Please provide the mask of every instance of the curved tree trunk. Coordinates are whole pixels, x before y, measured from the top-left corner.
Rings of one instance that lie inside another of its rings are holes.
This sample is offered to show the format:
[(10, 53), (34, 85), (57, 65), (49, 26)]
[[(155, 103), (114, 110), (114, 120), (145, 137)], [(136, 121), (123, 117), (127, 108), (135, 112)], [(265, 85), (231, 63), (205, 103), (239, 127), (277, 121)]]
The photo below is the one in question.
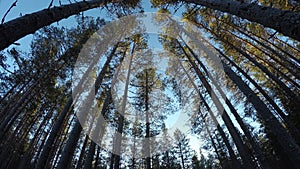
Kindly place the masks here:
[(248, 20), (254, 22), (260, 23), (266, 27), (272, 28), (279, 32), (296, 40), (300, 41), (300, 13), (298, 12), (286, 11), (274, 8), (261, 6), (253, 3), (249, 4), (244, 2), (242, 3), (237, 1), (231, 0), (182, 0), (182, 2), (193, 3), (199, 5), (205, 6), (209, 8), (229, 13)]
[(28, 14), (0, 25), (0, 51), (4, 49), (19, 39), (29, 34), (33, 33), (39, 29), (52, 23), (59, 21), (72, 15), (80, 13), (80, 12), (99, 7), (99, 6), (103, 6), (108, 3), (113, 2), (113, 0), (93, 0), (91, 1), (87, 1), (79, 2), (67, 5), (63, 5), (58, 7), (54, 7), (49, 9), (45, 9), (34, 13)]

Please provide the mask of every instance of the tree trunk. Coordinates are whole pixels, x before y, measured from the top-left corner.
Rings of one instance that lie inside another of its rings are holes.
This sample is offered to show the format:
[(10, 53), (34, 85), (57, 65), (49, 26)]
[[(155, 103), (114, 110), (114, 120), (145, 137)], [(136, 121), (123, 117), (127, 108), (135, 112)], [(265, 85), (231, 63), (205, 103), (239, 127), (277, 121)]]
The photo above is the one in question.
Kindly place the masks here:
[(201, 27), (205, 29), (215, 36), (221, 41), (222, 41), (227, 44), (234, 49), (239, 53), (245, 57), (250, 61), (256, 66), (262, 70), (265, 74), (275, 82), (283, 89), (287, 96), (288, 96), (300, 102), (300, 96), (299, 96), (292, 91), (291, 90), (290, 88), (279, 79), (272, 73), (262, 64), (258, 62), (255, 58), (252, 57), (244, 51), (237, 47), (233, 44), (228, 41), (215, 32), (198, 22), (194, 21), (192, 22), (194, 23), (200, 27)]
[(114, 154), (115, 152), (114, 158), (114, 169), (119, 169), (120, 167), (121, 146), (122, 140), (122, 136), (124, 124), (124, 117), (126, 105), (128, 93), (128, 91), (130, 80), (131, 69), (135, 47), (135, 42), (134, 42), (130, 55), (131, 55), (130, 58), (128, 70), (126, 80), (124, 92), (122, 101), (121, 110), (118, 121), (118, 127), (117, 131), (115, 135), (114, 142)]
[[(82, 127), (80, 121), (76, 117), (76, 121), (74, 126), (71, 132), (68, 140), (65, 147), (64, 147), (61, 158), (58, 164), (58, 169), (62, 169), (67, 168), (71, 161), (74, 152), (76, 147), (76, 144), (80, 136), (81, 130), (82, 132)], [(93, 95), (98, 93), (100, 86), (99, 84), (101, 84), (107, 72), (109, 67), (109, 63), (110, 63), (118, 47), (118, 45), (119, 44), (115, 45), (108, 57), (101, 71), (97, 77), (96, 79), (95, 86), (95, 93), (92, 93), (93, 90), (89, 91), (89, 93), (85, 100), (83, 101), (84, 103), (82, 104), (86, 104), (83, 109), (82, 112), (87, 112), (90, 110), (88, 109), (92, 107), (93, 101)], [(82, 122), (84, 122), (87, 116), (83, 116), (82, 118)], [(90, 73), (90, 71), (86, 71), (85, 73)], [(88, 68), (93, 67), (92, 65)]]
[(181, 144), (179, 143), (180, 156), (182, 167), (182, 169), (185, 169), (185, 166), (183, 154)]
[(204, 105), (210, 115), (212, 119), (212, 120), (217, 128), (217, 129), (221, 136), (227, 148), (231, 159), (233, 163), (233, 165), (232, 167), (236, 168), (240, 168), (242, 167), (235, 154), (224, 131), (223, 130), (220, 126), (220, 125), (205, 99), (202, 95), (196, 84), (195, 84), (193, 80), (187, 71), (183, 66), (181, 62), (182, 61), (178, 61), (180, 65), (184, 71), (186, 75), (187, 75), (193, 86), (197, 92), (199, 96), (201, 101), (201, 105)]
[(276, 140), (275, 140), (280, 146), (281, 147), (276, 147), (274, 148), (284, 152), (285, 153), (284, 155), (288, 157), (295, 169), (296, 168), (297, 168), (299, 164), (300, 158), (300, 148), (295, 142), (291, 136), (287, 131), (276, 118), (268, 108), (263, 102), (251, 89), (241, 78), (237, 75), (223, 62), (223, 65), (225, 72), (228, 76), (239, 88), (249, 100), (253, 105), (257, 111), (257, 112), (264, 122), (268, 128), (272, 130), (272, 134), (275, 136)]
[(182, 40), (189, 51), (191, 53), (193, 57), (198, 63), (204, 71), (206, 73), (207, 77), (209, 77), (214, 85), (221, 95), (225, 100), (225, 102), (237, 121), (251, 145), (256, 154), (255, 154), (258, 158), (258, 160), (264, 169), (270, 168), (269, 164), (265, 161), (264, 155), (255, 139), (254, 138), (238, 113), (223, 91), (217, 83), (215, 79), (213, 77), (208, 71), (204, 65), (193, 51), (182, 39)]
[(100, 144), (104, 135), (105, 130), (104, 130), (105, 128), (103, 120), (103, 116), (104, 118), (108, 110), (109, 106), (109, 105), (111, 102), (112, 101), (111, 94), (110, 92), (107, 92), (107, 96), (104, 102), (102, 107), (103, 107), (101, 111), (101, 115), (99, 116), (97, 121), (95, 130), (93, 132), (92, 138), (88, 151), (84, 165), (84, 169), (88, 169), (92, 168), (92, 163), (95, 152), (96, 144), (94, 141), (98, 138), (100, 139), (96, 142)]
[(72, 15), (80, 13), (80, 12), (99, 7), (99, 6), (103, 6), (108, 3), (113, 2), (113, 0), (94, 0), (90, 1), (86, 1), (74, 3), (67, 5), (63, 5), (58, 7), (54, 7), (49, 9), (45, 9), (31, 14), (28, 14), (13, 20), (0, 25), (0, 51), (4, 49), (19, 39), (29, 34), (33, 33), (39, 29), (52, 23), (59, 21)]
[(83, 145), (81, 149), (79, 158), (77, 162), (76, 169), (81, 169), (83, 165), (83, 159), (86, 153), (86, 150), (85, 150), (89, 139), (87, 134), (84, 139), (84, 141)]
[(279, 32), (285, 35), (300, 41), (300, 13), (298, 12), (286, 11), (274, 8), (261, 6), (253, 3), (250, 4), (245, 2), (242, 3), (237, 1), (231, 0), (200, 0), (202, 1), (196, 0), (182, 0), (182, 2), (193, 3), (199, 5), (205, 6), (212, 9), (230, 13), (239, 17), (246, 19), (250, 21), (259, 23), (267, 27), (274, 29)]
[[(223, 30), (231, 35), (227, 35), (229, 36), (233, 36), (247, 44), (251, 45), (251, 46), (260, 51), (265, 55), (269, 57), (270, 59), (266, 58), (260, 57), (247, 49), (244, 49), (245, 51), (247, 50), (249, 54), (250, 53), (258, 58), (264, 62), (268, 62), (267, 64), (275, 70), (279, 72), (281, 76), (282, 76), (287, 80), (291, 82), (295, 86), (299, 88), (300, 88), (300, 85), (295, 82), (294, 80), (289, 77), (279, 69), (277, 65), (279, 65), (287, 70), (288, 70), (291, 75), (295, 76), (296, 79), (300, 79), (300, 72), (297, 68), (298, 66), (293, 63), (285, 58), (285, 56), (281, 55), (281, 54), (274, 50), (270, 47), (257, 40), (249, 35), (245, 33), (242, 34), (244, 35), (258, 43), (260, 45), (264, 47), (274, 53), (277, 57), (265, 51), (264, 50), (264, 49), (259, 48), (257, 44), (254, 44), (247, 40), (239, 36), (238, 36), (231, 32), (227, 30)], [(270, 58), (271, 59), (274, 61), (275, 62), (271, 62)]]
[(151, 160), (150, 155), (151, 157), (150, 150), (150, 129), (149, 112), (149, 92), (148, 71), (147, 69), (145, 73), (146, 75), (146, 84), (145, 89), (146, 87), (145, 92), (146, 96), (145, 97), (145, 104), (146, 120), (146, 127), (145, 144), (145, 149), (146, 153), (145, 151), (146, 157), (146, 169), (151, 169)]
[[(256, 88), (266, 99), (273, 107), (281, 117), (284, 120), (285, 124), (286, 125), (293, 136), (298, 143), (299, 145), (300, 141), (300, 133), (298, 129), (293, 124), (293, 123), (284, 113), (278, 106), (270, 96), (263, 90), (261, 86), (260, 86), (244, 71), (230, 59), (225, 55), (222, 55), (222, 57), (223, 57), (232, 65), (244, 76), (253, 84)], [(217, 50), (220, 52), (222, 51)]]
[(54, 125), (51, 131), (43, 149), (39, 158), (37, 164), (35, 168), (38, 169), (42, 168), (45, 166), (46, 166), (48, 158), (49, 158), (50, 152), (52, 148), (54, 142), (59, 132), (60, 131), (64, 121), (67, 114), (70, 110), (72, 105), (73, 100), (72, 97), (69, 97), (69, 98), (65, 105), (63, 110), (60, 113), (57, 120), (56, 120)]
[[(280, 47), (275, 44), (276, 39), (272, 42), (268, 39), (248, 30), (245, 28), (239, 26), (232, 22), (229, 22), (219, 19), (216, 15), (215, 18), (217, 21), (227, 25), (228, 26), (229, 26), (238, 32), (252, 40), (273, 53), (278, 56), (278, 58), (283, 60), (287, 62), (292, 65), (297, 65), (297, 63), (300, 63), (300, 61), (291, 54), (286, 51), (289, 49), (285, 49), (284, 51), (283, 47)], [(293, 50), (295, 50), (298, 52), (300, 52), (300, 50), (294, 49), (296, 48), (292, 46), (285, 42), (281, 41), (279, 43), (287, 45), (287, 46)], [(281, 54), (278, 50), (277, 52), (276, 49), (280, 50), (281, 52), (285, 54), (286, 55)], [(275, 49), (273, 48), (274, 46), (275, 48)]]
[(180, 43), (181, 42), (177, 41), (178, 44), (182, 50), (184, 54), (188, 59), (196, 73), (198, 77), (199, 78), (206, 89), (207, 92), (211, 97), (219, 112), (233, 139), (240, 154), (243, 161), (245, 167), (252, 168), (256, 168), (255, 164), (253, 162), (250, 154), (247, 147), (245, 145), (242, 140), (240, 136), (240, 134), (235, 127), (229, 116), (227, 112), (220, 101), (208, 82), (205, 78), (203, 74), (199, 69), (192, 58), (186, 52), (183, 47)]

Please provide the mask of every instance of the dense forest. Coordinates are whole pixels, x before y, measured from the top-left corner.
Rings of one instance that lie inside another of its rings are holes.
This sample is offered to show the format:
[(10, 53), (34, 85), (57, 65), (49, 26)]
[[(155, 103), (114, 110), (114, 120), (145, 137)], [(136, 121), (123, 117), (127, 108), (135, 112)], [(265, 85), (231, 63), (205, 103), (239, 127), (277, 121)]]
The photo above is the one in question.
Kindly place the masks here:
[[(262, 169), (300, 169), (300, 0), (149, 0), (101, 0), (77, 1), (49, 0), (49, 5), (39, 11), (20, 16), (6, 22), (6, 17), (19, 3), (15, 0), (4, 14), (0, 27), (0, 169), (63, 169), (67, 168), (82, 169)], [(94, 9), (104, 10), (104, 15), (86, 16), (85, 12)], [(18, 40), (33, 33), (30, 44), (21, 44)], [(71, 26), (58, 24), (62, 21), (71, 17), (76, 20)], [(29, 45), (29, 51), (22, 49), (23, 45)], [(147, 2), (152, 7), (144, 7)]]

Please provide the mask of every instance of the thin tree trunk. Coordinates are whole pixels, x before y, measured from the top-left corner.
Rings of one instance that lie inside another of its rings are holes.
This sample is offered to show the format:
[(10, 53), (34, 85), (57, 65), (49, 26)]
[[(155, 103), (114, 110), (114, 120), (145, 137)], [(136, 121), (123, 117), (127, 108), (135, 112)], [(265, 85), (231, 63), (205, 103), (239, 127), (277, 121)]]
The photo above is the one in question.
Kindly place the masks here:
[[(272, 130), (272, 134), (274, 135), (276, 139), (275, 142), (279, 143), (280, 147), (275, 147), (276, 149), (284, 152), (285, 154), (284, 155), (288, 157), (291, 162), (292, 165), (296, 168), (298, 167), (300, 159), (300, 147), (296, 144), (294, 140), (291, 136), (287, 131), (276, 118), (268, 108), (263, 102), (251, 89), (239, 76), (228, 67), (228, 65), (223, 62), (222, 61), (224, 69), (225, 72), (228, 76), (239, 88), (249, 100), (253, 105), (257, 111), (257, 112), (262, 119), (266, 125), (266, 126)], [(223, 55), (223, 52), (219, 54)]]
[(208, 31), (215, 36), (220, 40), (227, 44), (245, 57), (259, 68), (269, 77), (281, 87), (287, 95), (288, 96), (300, 102), (300, 96), (299, 96), (296, 94), (279, 79), (273, 74), (263, 65), (257, 61), (252, 57), (245, 52), (240, 49), (225, 39), (215, 32), (208, 28), (202, 24), (198, 22), (194, 21), (192, 22), (194, 23), (200, 27), (201, 27)]
[[(236, 30), (243, 35), (254, 41), (263, 47), (264, 47), (279, 57), (279, 59), (282, 59), (289, 63), (293, 65), (298, 65), (293, 62), (295, 62), (300, 63), (300, 60), (299, 60), (285, 50), (281, 49), (283, 48), (276, 45), (277, 44), (272, 43), (268, 40), (252, 32), (250, 32), (244, 28), (241, 28), (231, 23), (228, 23), (224, 21), (219, 19), (216, 17), (217, 20), (231, 27)], [(286, 56), (285, 56), (274, 49), (270, 46), (276, 47), (275, 48), (280, 50), (283, 53), (287, 55), (290, 59), (286, 58)], [(296, 49), (288, 44), (287, 44), (288, 46), (293, 49), (296, 50)], [(279, 43), (284, 43), (286, 44), (285, 42), (281, 42)], [(265, 43), (261, 42), (264, 41)], [(263, 41), (260, 41), (261, 39)], [(299, 53), (300, 51), (300, 50), (298, 51)], [(292, 61), (293, 59), (295, 61)], [(253, 38), (256, 37), (258, 38)], [(260, 40), (258, 40), (259, 38)], [(292, 60), (290, 60), (291, 58)], [(265, 44), (266, 43), (268, 44)]]
[(114, 138), (114, 151), (115, 155), (114, 162), (114, 169), (119, 169), (120, 167), (121, 146), (122, 140), (122, 136), (124, 124), (124, 117), (126, 105), (127, 100), (129, 83), (131, 71), (131, 68), (133, 59), (133, 55), (135, 48), (135, 42), (134, 42), (130, 55), (131, 55), (130, 58), (128, 70), (126, 79), (124, 92), (121, 107), (121, 111), (119, 115), (118, 124), (118, 128)]
[(198, 77), (199, 78), (206, 89), (207, 92), (211, 97), (217, 108), (219, 112), (233, 139), (242, 158), (245, 167), (256, 168), (256, 166), (253, 162), (247, 147), (245, 145), (242, 140), (240, 136), (240, 134), (235, 127), (229, 116), (227, 112), (220, 101), (208, 82), (205, 78), (204, 76), (197, 66), (194, 61), (189, 54), (187, 54), (183, 47), (177, 39), (177, 42), (184, 54), (188, 59), (196, 73)]
[[(266, 99), (273, 107), (276, 111), (281, 117), (284, 120), (285, 124), (288, 128), (295, 139), (298, 143), (299, 145), (300, 141), (300, 133), (298, 129), (293, 124), (293, 123), (284, 113), (278, 106), (270, 96), (263, 90), (261, 86), (260, 86), (244, 71), (230, 59), (225, 55), (222, 55), (223, 59), (224, 58), (232, 65), (241, 73), (244, 74), (242, 75), (248, 79), (256, 88)], [(220, 52), (219, 50), (215, 48), (217, 50)]]
[(65, 105), (63, 110), (60, 113), (57, 120), (56, 120), (54, 125), (44, 146), (40, 156), (37, 164), (35, 168), (38, 169), (42, 168), (45, 166), (46, 166), (49, 155), (56, 137), (57, 137), (57, 135), (61, 129), (62, 124), (63, 126), (63, 121), (64, 121), (67, 114), (70, 110), (72, 105), (73, 100), (72, 97), (69, 97), (69, 98)]
[(182, 61), (178, 61), (181, 67), (184, 71), (186, 75), (187, 75), (193, 86), (197, 92), (199, 96), (201, 101), (201, 105), (202, 105), (206, 108), (212, 119), (212, 120), (217, 128), (217, 129), (221, 136), (225, 144), (226, 148), (227, 148), (231, 159), (233, 163), (233, 166), (231, 167), (237, 168), (237, 169), (242, 167), (242, 166), (239, 161), (238, 161), (236, 156), (232, 148), (232, 147), (229, 142), (228, 138), (227, 138), (225, 133), (221, 127), (214, 114), (210, 108), (208, 104), (205, 99), (200, 92), (197, 86), (194, 82), (190, 75), (187, 71), (183, 66), (181, 62)]
[(1, 122), (0, 129), (0, 142), (2, 142), (4, 138), (5, 135), (13, 124), (15, 120), (26, 106), (28, 102), (32, 99), (34, 95), (33, 88), (36, 85), (32, 85), (30, 90), (26, 91), (23, 96), (19, 99), (15, 106), (10, 110), (6, 118)]
[(204, 71), (206, 73), (207, 77), (209, 77), (214, 85), (221, 95), (225, 100), (225, 102), (236, 119), (238, 123), (243, 131), (245, 135), (249, 141), (258, 158), (258, 160), (264, 169), (270, 168), (269, 164), (265, 161), (264, 155), (255, 139), (254, 138), (240, 116), (237, 112), (234, 107), (229, 100), (223, 91), (217, 83), (215, 79), (213, 77), (208, 71), (204, 65), (193, 51), (182, 39), (189, 51), (192, 55), (193, 57), (198, 63)]
[(180, 156), (182, 167), (184, 169), (185, 169), (185, 166), (183, 154), (181, 144), (179, 143)]
[[(58, 169), (65, 169), (70, 164), (71, 160), (71, 158), (75, 150), (76, 146), (76, 144), (80, 136), (81, 130), (82, 132), (82, 127), (80, 122), (78, 118), (76, 118), (75, 124), (71, 132), (68, 140), (65, 147), (64, 148), (62, 153), (61, 158), (58, 164)], [(93, 101), (93, 95), (98, 93), (100, 86), (99, 84), (101, 84), (107, 72), (109, 67), (109, 63), (110, 63), (118, 47), (117, 43), (113, 48), (106, 61), (101, 71), (97, 77), (96, 80), (94, 93), (92, 93), (93, 90), (89, 92), (88, 96), (85, 98), (87, 98), (83, 104), (86, 104), (81, 112), (88, 112), (91, 107), (92, 107)], [(87, 116), (83, 116), (81, 120), (84, 122)], [(90, 71), (86, 71), (86, 73), (90, 73)], [(94, 66), (89, 66), (92, 67)]]
[(146, 148), (145, 147), (146, 161), (146, 165), (147, 169), (151, 169), (151, 160), (150, 155), (151, 157), (150, 150), (150, 129), (149, 112), (149, 97), (148, 92), (149, 92), (148, 75), (148, 71), (147, 69), (145, 73), (146, 75), (146, 84), (145, 88), (146, 86), (145, 92), (146, 96), (145, 97), (145, 104), (146, 120), (146, 129), (145, 142), (145, 146)]
[[(289, 77), (276, 67), (278, 66), (273, 63), (279, 64), (284, 68), (289, 71), (289, 73), (296, 77), (294, 78), (300, 79), (300, 73), (298, 69), (296, 68), (297, 66), (284, 58), (286, 57), (282, 55), (277, 52), (268, 46), (264, 45), (262, 42), (258, 41), (254, 38), (245, 33), (243, 34), (246, 36), (255, 41), (262, 46), (270, 50), (277, 55), (280, 59), (278, 59), (262, 49), (258, 47), (258, 45), (251, 43), (242, 38), (227, 30), (223, 30), (230, 34), (230, 36), (233, 36), (257, 49), (258, 50), (259, 50), (264, 54), (274, 61), (275, 62), (270, 62), (270, 60), (268, 59), (264, 59), (261, 57), (256, 56), (258, 55), (252, 53), (252, 55), (254, 55), (265, 62), (266, 62), (270, 63), (267, 65), (269, 65), (279, 72), (285, 79), (289, 81), (299, 88), (300, 88), (298, 84), (296, 83)], [(283, 59), (289, 62), (284, 62), (280, 60), (281, 59)], [(248, 52), (250, 53), (249, 49)]]
[[(99, 115), (96, 125), (96, 127), (94, 131), (93, 130), (92, 138), (88, 151), (84, 165), (84, 169), (88, 169), (92, 168), (92, 163), (95, 152), (96, 144), (94, 141), (96, 140), (94, 139), (98, 140), (97, 143), (101, 143), (102, 139), (104, 135), (105, 129), (104, 121), (103, 116), (104, 118), (108, 110), (109, 106), (109, 105), (111, 102), (112, 101), (111, 94), (110, 92), (107, 92), (107, 96), (103, 104), (101, 112), (101, 115)], [(98, 139), (99, 137), (99, 141)]]
[(94, 165), (94, 169), (98, 169), (99, 161), (100, 161), (99, 157), (100, 153), (101, 150), (99, 146), (98, 145), (97, 150), (96, 157)]
[[(36, 169), (42, 168), (47, 162), (48, 157), (49, 159), (49, 154), (51, 150), (52, 144), (53, 144), (58, 133), (60, 131), (63, 124), (63, 122), (65, 119), (65, 117), (71, 108), (73, 100), (73, 98), (74, 97), (70, 96), (67, 102), (59, 116), (47, 140), (46, 145), (44, 148), (40, 157), (37, 164)], [(103, 68), (96, 80), (97, 82), (101, 84), (103, 78), (109, 64), (117, 48), (117, 45), (114, 47)], [(83, 79), (82, 78), (76, 87), (75, 87), (74, 91), (76, 91), (79, 89), (78, 88), (82, 87), (83, 84), (85, 80), (84, 78)], [(88, 73), (92, 70), (93, 66), (89, 66), (87, 70), (83, 76), (84, 77), (86, 77), (87, 77)], [(97, 86), (97, 90), (98, 90), (100, 86), (98, 84)]]
[(76, 169), (81, 169), (83, 165), (83, 160), (85, 153), (86, 155), (86, 150), (85, 150), (89, 139), (87, 134), (84, 139), (84, 141), (83, 145), (81, 149), (79, 158), (77, 162)]

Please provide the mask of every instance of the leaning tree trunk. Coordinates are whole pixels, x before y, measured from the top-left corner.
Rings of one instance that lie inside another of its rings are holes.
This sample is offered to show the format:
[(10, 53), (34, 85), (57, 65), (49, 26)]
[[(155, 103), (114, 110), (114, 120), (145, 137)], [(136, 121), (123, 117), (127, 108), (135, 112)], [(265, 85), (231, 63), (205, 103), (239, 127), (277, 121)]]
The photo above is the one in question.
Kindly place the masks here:
[(259, 23), (267, 27), (272, 28), (281, 33), (297, 40), (300, 40), (300, 13), (298, 12), (287, 11), (268, 7), (261, 6), (253, 3), (249, 4), (244, 2), (242, 3), (237, 1), (231, 0), (182, 0), (182, 2), (193, 3), (199, 5), (205, 6), (209, 8), (232, 14), (250, 21)]
[[(88, 169), (92, 168), (92, 163), (95, 152), (96, 144), (94, 141), (97, 141), (97, 143), (101, 143), (104, 135), (105, 130), (105, 126), (103, 120), (104, 120), (103, 117), (105, 117), (109, 109), (109, 105), (112, 101), (112, 97), (110, 93), (111, 92), (107, 92), (107, 95), (102, 107), (103, 107), (101, 111), (101, 116), (100, 114), (97, 120), (96, 126), (94, 131), (92, 131), (92, 139), (94, 140), (91, 140), (87, 155), (86, 154), (86, 159), (84, 163), (84, 169)], [(99, 140), (96, 139), (100, 138), (99, 139)]]
[(253, 162), (250, 154), (249, 153), (248, 149), (243, 142), (241, 138), (239, 133), (235, 127), (227, 112), (218, 98), (216, 94), (211, 87), (211, 86), (205, 78), (203, 74), (197, 66), (196, 64), (189, 54), (187, 53), (186, 52), (184, 48), (178, 40), (177, 39), (177, 43), (188, 60), (192, 67), (195, 71), (198, 77), (201, 81), (203, 85), (206, 89), (206, 91), (211, 97), (224, 122), (234, 141), (240, 154), (243, 161), (243, 165), (252, 168), (256, 168), (254, 162)]
[(190, 80), (194, 88), (198, 94), (200, 98), (201, 105), (204, 106), (211, 117), (213, 122), (217, 128), (217, 129), (221, 136), (224, 142), (226, 147), (228, 150), (229, 154), (234, 166), (231, 167), (237, 168), (241, 168), (242, 166), (240, 162), (238, 160), (234, 152), (230, 143), (229, 142), (228, 138), (227, 138), (225, 133), (221, 127), (214, 114), (210, 108), (210, 107), (203, 96), (202, 95), (200, 91), (195, 83), (192, 79), (190, 75), (184, 67), (181, 62), (180, 60), (179, 62), (180, 66), (183, 70), (187, 76), (189, 80)]
[[(47, 163), (53, 144), (57, 136), (63, 125), (63, 121), (64, 121), (66, 116), (70, 110), (72, 106), (73, 101), (73, 97), (71, 95), (67, 100), (62, 111), (60, 113), (57, 120), (56, 120), (54, 125), (51, 131), (44, 147), (38, 160), (37, 166), (34, 168), (38, 169), (44, 167)], [(67, 50), (63, 56), (60, 58), (71, 57), (72, 54), (76, 55), (80, 52), (80, 48), (77, 48), (77, 46), (74, 46)], [(77, 88), (83, 87), (82, 86), (85, 80), (84, 78), (80, 80), (77, 86), (74, 90), (77, 91)], [(92, 66), (90, 66), (83, 76), (84, 77), (86, 77), (89, 71), (90, 72), (92, 70)]]
[[(300, 133), (299, 131), (288, 116), (285, 115), (283, 111), (282, 111), (271, 97), (266, 93), (261, 86), (256, 83), (254, 79), (253, 79), (234, 62), (229, 58), (225, 55), (223, 55), (224, 59), (225, 59), (233, 66), (248, 80), (253, 84), (256, 88), (266, 99), (272, 106), (281, 117), (284, 120), (285, 124), (293, 136), (299, 145), (300, 142)], [(216, 47), (215, 49), (217, 50)]]
[[(61, 158), (58, 164), (58, 169), (62, 169), (67, 168), (70, 163), (72, 158), (71, 158), (75, 150), (76, 146), (76, 144), (80, 136), (81, 130), (82, 132), (82, 127), (80, 122), (78, 118), (76, 118), (75, 124), (71, 132), (68, 140), (65, 147), (64, 148), (62, 153)], [(109, 65), (118, 47), (117, 43), (112, 50), (105, 63), (101, 71), (97, 77), (96, 79), (94, 92), (93, 94), (91, 90), (83, 104), (86, 104), (81, 112), (85, 112), (89, 111), (88, 108), (92, 107), (93, 100), (92, 96), (98, 92), (100, 88), (100, 85), (108, 71)], [(83, 123), (85, 120), (86, 116), (82, 117), (82, 119)], [(85, 72), (89, 72), (91, 71), (87, 71)]]
[(212, 82), (221, 95), (225, 100), (225, 102), (237, 121), (243, 131), (251, 146), (255, 152), (255, 154), (258, 158), (256, 159), (259, 161), (260, 165), (262, 165), (264, 169), (266, 169), (270, 168), (268, 163), (265, 160), (265, 159), (264, 155), (255, 139), (250, 132), (248, 128), (238, 113), (223, 91), (217, 83), (215, 79), (213, 77), (208, 71), (204, 65), (197, 56), (188, 45), (184, 42), (186, 46), (192, 55), (195, 60), (196, 58), (196, 60), (201, 67), (209, 78), (210, 78)]
[(206, 30), (216, 37), (219, 40), (227, 44), (250, 61), (257, 67), (261, 70), (270, 78), (284, 91), (286, 95), (293, 99), (297, 101), (300, 101), (300, 97), (299, 95), (294, 93), (288, 86), (272, 73), (269, 70), (269, 69), (262, 64), (260, 63), (254, 58), (244, 51), (237, 47), (233, 44), (215, 32), (205, 26), (199, 22), (193, 21), (192, 21), (193, 23), (202, 28)]
[[(300, 158), (300, 147), (296, 144), (294, 140), (291, 136), (278, 120), (276, 118), (264, 103), (253, 91), (236, 73), (232, 71), (230, 67), (222, 61), (224, 69), (225, 72), (228, 76), (239, 88), (245, 95), (247, 98), (253, 105), (257, 111), (259, 115), (264, 122), (268, 128), (272, 129), (272, 133), (276, 139), (275, 141), (279, 144), (280, 147), (274, 147), (278, 150), (283, 151), (292, 164), (296, 169), (299, 164)], [(223, 55), (225, 54), (221, 53), (219, 54)]]
[(72, 15), (80, 13), (80, 12), (99, 7), (99, 6), (103, 6), (108, 3), (113, 2), (113, 0), (94, 0), (88, 1), (79, 2), (67, 5), (63, 5), (58, 7), (54, 7), (49, 9), (45, 9), (34, 13), (28, 14), (13, 20), (0, 25), (0, 51), (4, 49), (19, 39), (29, 34), (33, 33), (39, 29), (52, 23), (59, 21)]

